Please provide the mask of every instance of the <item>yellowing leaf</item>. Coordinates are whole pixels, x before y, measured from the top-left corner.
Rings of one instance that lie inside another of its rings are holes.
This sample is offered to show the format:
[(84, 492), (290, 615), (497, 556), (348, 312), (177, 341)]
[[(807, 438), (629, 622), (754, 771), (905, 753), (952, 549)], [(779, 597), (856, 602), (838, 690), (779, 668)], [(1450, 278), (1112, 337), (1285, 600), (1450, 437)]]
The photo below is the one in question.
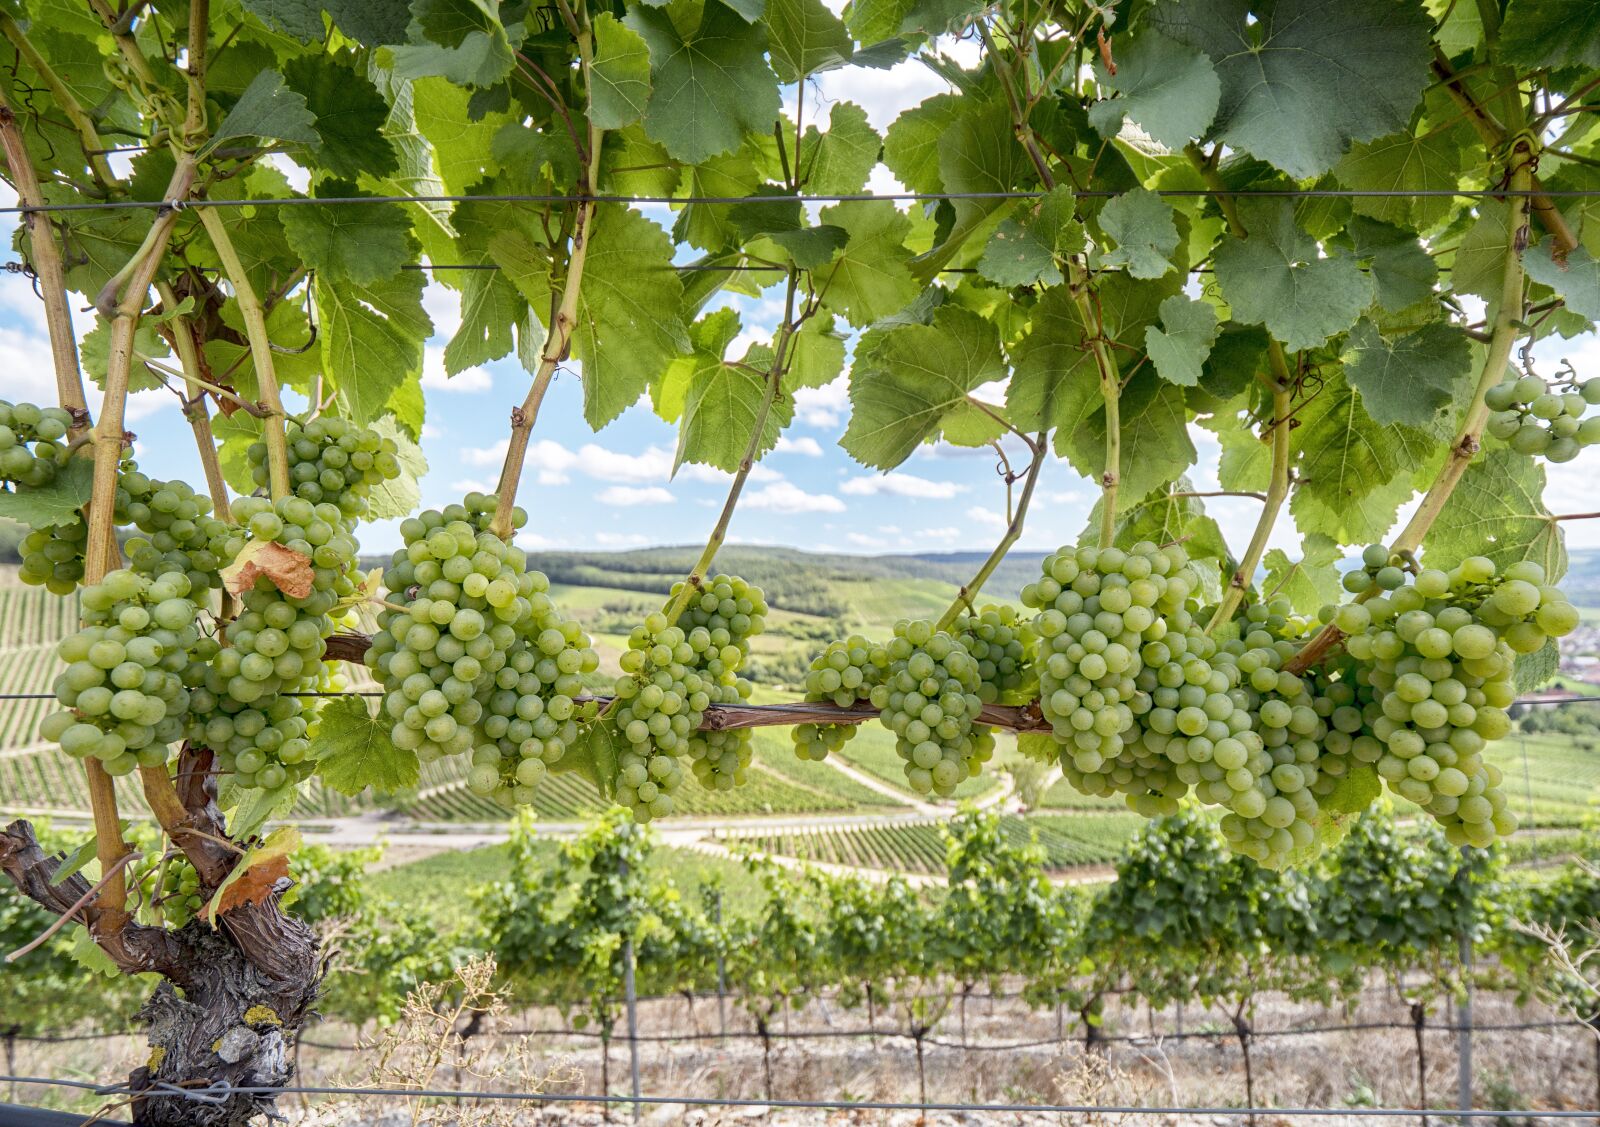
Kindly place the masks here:
[(235, 595), (242, 595), (252, 590), (259, 578), (266, 577), (282, 593), (292, 599), (305, 599), (312, 593), (314, 569), (310, 558), (274, 541), (267, 541), (253, 538), (240, 552), (234, 562), (221, 569), (221, 574), (228, 591)]
[(292, 827), (280, 827), (244, 855), (219, 887), (202, 914), (214, 924), (218, 917), (240, 906), (260, 903), (275, 891), (277, 884), (289, 876), (289, 858), (301, 845), (300, 831)]

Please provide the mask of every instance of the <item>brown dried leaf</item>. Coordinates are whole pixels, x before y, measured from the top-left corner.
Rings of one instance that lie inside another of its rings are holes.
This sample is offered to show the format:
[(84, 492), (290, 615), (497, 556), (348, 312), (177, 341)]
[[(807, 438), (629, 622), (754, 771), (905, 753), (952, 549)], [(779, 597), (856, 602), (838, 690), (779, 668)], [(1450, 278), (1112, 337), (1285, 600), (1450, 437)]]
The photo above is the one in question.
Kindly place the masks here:
[(292, 827), (284, 827), (274, 831), (242, 857), (203, 911), (202, 916), (214, 922), (221, 915), (242, 905), (260, 903), (273, 893), (278, 883), (289, 876), (289, 857), (300, 847), (301, 839), (298, 830)]
[(276, 542), (253, 539), (241, 550), (234, 562), (220, 571), (228, 592), (240, 596), (253, 589), (257, 579), (263, 576), (269, 579), (280, 592), (292, 599), (305, 599), (313, 590), (314, 568), (309, 557)]

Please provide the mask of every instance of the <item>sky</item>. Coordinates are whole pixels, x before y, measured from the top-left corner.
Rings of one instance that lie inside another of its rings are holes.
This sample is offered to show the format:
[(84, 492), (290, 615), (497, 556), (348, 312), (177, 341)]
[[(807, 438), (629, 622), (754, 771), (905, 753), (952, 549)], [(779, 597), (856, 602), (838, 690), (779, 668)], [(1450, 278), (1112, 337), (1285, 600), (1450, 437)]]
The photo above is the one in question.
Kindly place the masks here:
[[(994, 450), (928, 445), (887, 475), (859, 465), (838, 445), (848, 417), (847, 383), (843, 376), (825, 387), (798, 392), (794, 423), (752, 473), (730, 527), (729, 542), (862, 554), (990, 549), (1005, 525), (1005, 491)], [(641, 402), (596, 434), (582, 418), (580, 378), (574, 369), (560, 372), (545, 401), (531, 443), (517, 501), (533, 515), (518, 541), (527, 549), (616, 549), (703, 542), (716, 519), (731, 478), (724, 473), (689, 464), (670, 474), (677, 432)], [(430, 468), (421, 485), (424, 506), (442, 506), (472, 490), (492, 491), (509, 431), (509, 412), (525, 395), (530, 375), (511, 357), (446, 377), (442, 349), (461, 318), (455, 292), (434, 282), (424, 297), (437, 334), (427, 347), (424, 368), (427, 416), (421, 444)], [(0, 398), (52, 402), (55, 390), (42, 306), (25, 276), (0, 275)], [(922, 64), (908, 61), (888, 71), (841, 71), (823, 75), (805, 88), (805, 120), (825, 126), (832, 102), (855, 101), (881, 133), (901, 111), (950, 88)], [(201, 479), (189, 432), (173, 393), (157, 390), (130, 397), (127, 428), (136, 434), (135, 454), (143, 470), (159, 478)], [(1019, 548), (1046, 550), (1077, 540), (1098, 492), (1063, 461), (1052, 458), (1043, 471)], [(1595, 510), (1594, 481), (1600, 470), (1600, 446), (1591, 448), (1567, 465), (1548, 465), (1547, 506), (1556, 513)], [(721, 302), (739, 309), (746, 330), (729, 351), (738, 356), (750, 342), (768, 339), (782, 312), (777, 294), (761, 298), (729, 297)], [(1258, 501), (1214, 498), (1206, 503), (1236, 553), (1243, 550), (1259, 512)], [(1600, 336), (1542, 343), (1536, 354), (1550, 372), (1560, 358), (1569, 358), (1581, 375), (1600, 374)], [(1208, 431), (1190, 428), (1200, 459), (1189, 475), (1197, 490), (1216, 489), (1217, 443)], [(366, 551), (388, 551), (400, 545), (396, 520), (369, 525), (360, 535)], [(1600, 522), (1576, 521), (1564, 525), (1572, 547), (1600, 547)], [(1297, 557), (1298, 538), (1286, 510), (1272, 541)], [(880, 164), (867, 187), (875, 192), (904, 190)], [(969, 43), (948, 43), (948, 52), (969, 64), (976, 55)], [(1003, 402), (1003, 385), (985, 385), (978, 396)], [(642, 210), (669, 226), (670, 212), (660, 207)], [(1015, 467), (1027, 462), (1019, 444), (1010, 451)], [(789, 89), (787, 111), (793, 117), (796, 90)], [(79, 336), (93, 322), (82, 315)]]

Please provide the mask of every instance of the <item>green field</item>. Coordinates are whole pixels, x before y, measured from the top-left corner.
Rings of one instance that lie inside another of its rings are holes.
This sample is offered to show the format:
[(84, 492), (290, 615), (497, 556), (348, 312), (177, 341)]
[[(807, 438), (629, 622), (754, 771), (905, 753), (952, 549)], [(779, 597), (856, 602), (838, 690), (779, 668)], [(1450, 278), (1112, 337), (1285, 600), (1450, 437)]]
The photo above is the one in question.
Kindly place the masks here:
[[(833, 864), (927, 874), (944, 872), (946, 847), (942, 822), (818, 829), (809, 831), (768, 833), (748, 832), (720, 836), (723, 842), (747, 844), (762, 852)], [(1022, 845), (1034, 840), (1045, 851), (1046, 867), (1053, 870), (1112, 861), (1143, 819), (1133, 813), (1066, 816), (1005, 817), (1000, 824), (1009, 841)]]
[[(903, 761), (895, 751), (895, 737), (878, 723), (861, 724), (857, 733), (837, 755), (848, 764), (883, 781), (909, 797), (916, 796), (907, 783)], [(1001, 785), (993, 770), (1000, 759), (1001, 751), (997, 747), (996, 758), (984, 774), (965, 781), (956, 788), (954, 799), (958, 800), (978, 797)]]

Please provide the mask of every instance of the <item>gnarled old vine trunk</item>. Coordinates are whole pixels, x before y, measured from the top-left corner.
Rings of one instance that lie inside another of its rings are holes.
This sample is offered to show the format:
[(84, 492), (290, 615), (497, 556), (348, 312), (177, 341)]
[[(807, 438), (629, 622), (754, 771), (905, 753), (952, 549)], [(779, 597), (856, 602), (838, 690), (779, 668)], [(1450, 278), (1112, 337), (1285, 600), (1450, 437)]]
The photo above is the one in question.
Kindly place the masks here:
[[(243, 903), (220, 915), (215, 927), (199, 918), (176, 930), (108, 918), (91, 904), (78, 911), (78, 917), (123, 973), (157, 973), (163, 980), (137, 1015), (147, 1025), (150, 1056), (131, 1076), (134, 1122), (141, 1127), (239, 1127), (274, 1107), (273, 1096), (229, 1089), (285, 1086), (293, 1081), (292, 1043), (317, 994), (321, 976), (318, 941), (309, 927), (283, 914), (278, 901), (290, 882), (285, 878), (259, 903)], [(191, 781), (177, 792), (189, 816), (179, 842), (195, 866), (207, 893), (219, 885), (240, 856), (225, 837), (221, 815), (214, 804), (209, 752), (185, 750), (178, 779)], [(46, 854), (29, 822), (19, 819), (0, 831), (0, 868), (26, 896), (57, 915), (72, 911), (92, 888), (80, 873), (53, 884), (63, 857)], [(205, 1092), (201, 1099), (171, 1093), (174, 1088)]]

